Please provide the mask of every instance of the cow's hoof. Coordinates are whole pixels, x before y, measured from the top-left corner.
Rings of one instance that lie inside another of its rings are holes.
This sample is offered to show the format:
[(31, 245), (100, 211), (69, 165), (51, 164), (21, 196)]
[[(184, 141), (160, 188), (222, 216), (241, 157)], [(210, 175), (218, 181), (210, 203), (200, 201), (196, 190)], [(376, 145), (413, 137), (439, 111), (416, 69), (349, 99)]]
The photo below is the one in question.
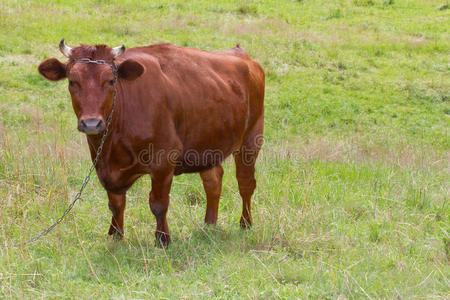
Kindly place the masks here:
[(252, 223), (250, 219), (247, 219), (243, 217), (241, 217), (240, 221), (240, 225), (241, 229), (250, 229), (252, 225)]
[(111, 225), (108, 232), (108, 235), (113, 236), (111, 237), (115, 240), (119, 240), (123, 239), (123, 231), (121, 231)]
[(160, 248), (167, 248), (171, 241), (170, 236), (171, 235), (161, 232), (157, 232), (155, 233), (156, 241), (156, 246)]

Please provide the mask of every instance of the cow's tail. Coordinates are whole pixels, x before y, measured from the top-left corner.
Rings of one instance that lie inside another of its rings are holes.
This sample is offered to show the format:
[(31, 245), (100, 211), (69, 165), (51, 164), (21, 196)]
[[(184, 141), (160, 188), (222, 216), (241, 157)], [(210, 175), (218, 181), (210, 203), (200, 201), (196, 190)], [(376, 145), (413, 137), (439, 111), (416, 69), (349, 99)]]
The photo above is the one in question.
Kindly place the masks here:
[(224, 52), (232, 54), (238, 56), (244, 57), (248, 57), (248, 55), (246, 51), (241, 47), (239, 43), (235, 45), (236, 46), (228, 50), (225, 50)]
[(231, 49), (235, 52), (236, 55), (241, 56), (248, 56), (247, 52), (241, 47), (239, 43), (237, 44), (236, 45), (236, 46)]

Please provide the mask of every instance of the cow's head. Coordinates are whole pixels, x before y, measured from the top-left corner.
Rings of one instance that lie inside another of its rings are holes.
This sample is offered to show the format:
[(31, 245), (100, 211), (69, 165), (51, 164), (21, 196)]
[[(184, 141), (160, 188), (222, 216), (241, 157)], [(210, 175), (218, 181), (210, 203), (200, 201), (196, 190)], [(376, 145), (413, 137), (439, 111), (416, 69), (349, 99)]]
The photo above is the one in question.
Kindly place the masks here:
[(47, 79), (53, 81), (57, 81), (66, 78), (68, 79), (68, 88), (71, 95), (73, 108), (78, 119), (78, 128), (80, 131), (90, 135), (102, 133), (106, 127), (106, 120), (112, 108), (113, 103), (114, 83), (114, 77), (112, 69), (108, 65), (74, 62), (74, 60), (85, 58), (93, 60), (103, 60), (109, 64), (116, 63), (117, 67), (117, 76), (119, 80), (122, 79), (131, 81), (139, 77), (144, 71), (144, 67), (139, 63), (131, 58), (120, 62), (114, 61), (116, 57), (120, 56), (125, 50), (124, 46), (113, 48), (103, 45), (90, 46), (86, 45), (81, 45), (77, 47), (71, 48), (65, 45), (63, 38), (59, 45), (61, 52), (70, 59), (64, 63), (54, 58), (47, 59), (39, 65), (38, 70), (41, 75)]

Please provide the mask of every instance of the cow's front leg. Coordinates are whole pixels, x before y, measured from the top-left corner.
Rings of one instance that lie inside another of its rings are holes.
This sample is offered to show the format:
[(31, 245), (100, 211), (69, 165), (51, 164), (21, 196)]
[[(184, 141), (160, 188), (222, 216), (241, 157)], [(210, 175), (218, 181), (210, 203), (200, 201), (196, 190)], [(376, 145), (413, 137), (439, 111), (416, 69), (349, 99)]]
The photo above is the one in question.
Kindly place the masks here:
[(109, 235), (113, 235), (115, 238), (122, 239), (124, 232), (123, 226), (124, 216), (124, 211), (126, 203), (126, 194), (115, 194), (107, 192), (109, 200), (108, 206), (112, 213), (112, 218), (110, 227), (108, 233)]
[(169, 204), (169, 196), (172, 180), (173, 175), (173, 171), (168, 172), (159, 172), (152, 175), (152, 190), (151, 190), (149, 202), (152, 213), (156, 216), (157, 226), (155, 234), (156, 240), (157, 245), (161, 247), (166, 247), (170, 242), (170, 236), (166, 216)]

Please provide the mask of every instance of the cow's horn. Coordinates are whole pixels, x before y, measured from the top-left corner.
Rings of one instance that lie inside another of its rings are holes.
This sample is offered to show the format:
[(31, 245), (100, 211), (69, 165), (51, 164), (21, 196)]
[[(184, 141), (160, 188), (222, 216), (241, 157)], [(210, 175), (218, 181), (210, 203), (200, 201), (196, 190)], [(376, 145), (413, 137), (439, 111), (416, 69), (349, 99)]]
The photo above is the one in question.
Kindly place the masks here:
[(70, 57), (72, 50), (72, 48), (71, 48), (66, 45), (65, 46), (64, 38), (60, 41), (59, 46), (59, 48), (63, 55), (67, 57)]
[(122, 46), (116, 47), (112, 49), (112, 53), (114, 58), (115, 58), (121, 55), (125, 51), (125, 47), (123, 44)]

